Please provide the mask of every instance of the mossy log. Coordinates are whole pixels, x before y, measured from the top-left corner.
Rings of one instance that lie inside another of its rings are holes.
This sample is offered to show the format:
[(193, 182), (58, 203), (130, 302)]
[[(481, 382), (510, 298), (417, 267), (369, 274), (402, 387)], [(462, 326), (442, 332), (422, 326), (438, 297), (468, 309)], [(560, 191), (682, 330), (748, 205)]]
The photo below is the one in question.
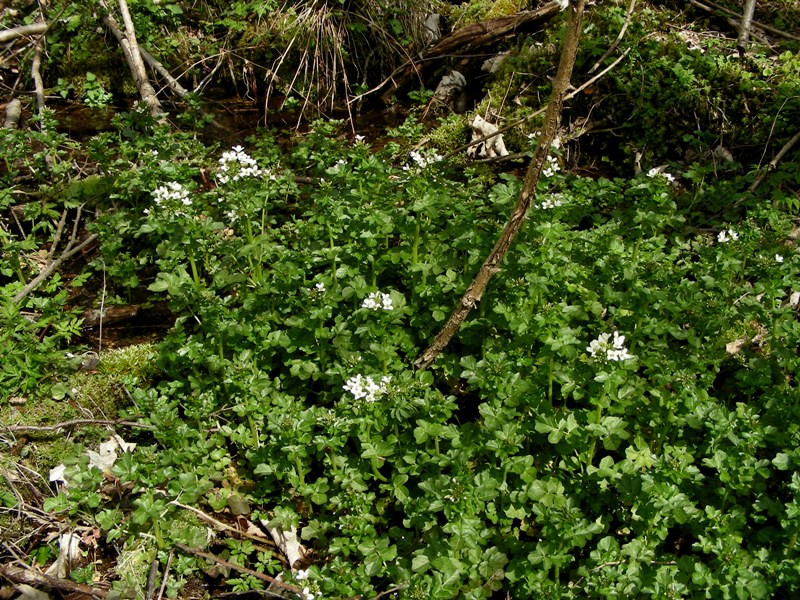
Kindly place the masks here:
[(488, 20), (464, 26), (439, 39), (436, 43), (425, 50), (415, 59), (398, 68), (387, 80), (392, 85), (382, 94), (382, 100), (387, 103), (391, 96), (408, 85), (415, 76), (419, 77), (424, 70), (441, 58), (467, 53), (476, 47), (494, 43), (521, 30), (539, 26), (549, 20), (561, 10), (558, 2), (552, 1), (532, 11), (524, 11), (507, 16)]

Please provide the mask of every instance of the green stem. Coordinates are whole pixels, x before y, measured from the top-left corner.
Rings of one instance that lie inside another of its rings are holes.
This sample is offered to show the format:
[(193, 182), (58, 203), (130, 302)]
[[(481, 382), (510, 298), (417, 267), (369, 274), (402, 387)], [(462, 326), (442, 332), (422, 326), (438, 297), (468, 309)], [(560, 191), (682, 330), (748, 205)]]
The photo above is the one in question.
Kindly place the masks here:
[(549, 361), (548, 384), (548, 401), (550, 406), (552, 407), (553, 397), (553, 375), (554, 359), (551, 354)]
[(301, 462), (299, 457), (295, 457), (295, 465), (298, 478), (300, 486), (305, 485), (304, 477), (304, 473)]
[(200, 287), (200, 279), (199, 274), (194, 256), (189, 251), (188, 258), (190, 265), (194, 282), (196, 286)]

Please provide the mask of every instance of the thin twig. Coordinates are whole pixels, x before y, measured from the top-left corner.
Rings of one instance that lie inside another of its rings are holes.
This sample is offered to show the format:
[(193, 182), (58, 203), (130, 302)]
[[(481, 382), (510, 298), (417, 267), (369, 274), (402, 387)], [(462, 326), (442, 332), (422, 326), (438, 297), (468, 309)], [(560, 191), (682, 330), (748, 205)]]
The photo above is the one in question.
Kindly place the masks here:
[(540, 179), (554, 139), (557, 133), (564, 100), (578, 51), (585, 0), (577, 0), (569, 4), (569, 17), (557, 73), (553, 85), (539, 142), (534, 152), (519, 195), (504, 229), (470, 285), (462, 296), (458, 304), (431, 343), (414, 361), (414, 366), (421, 370), (427, 369), (458, 331), (472, 309), (476, 306), (493, 276), (500, 271), (501, 264), (524, 222), (536, 192), (536, 185)]
[(62, 213), (61, 217), (57, 225), (56, 230), (53, 237), (53, 241), (50, 249), (46, 257), (46, 261), (52, 260), (59, 242), (60, 242), (63, 231), (66, 221), (68, 213), (68, 209), (65, 209)]
[(237, 534), (242, 537), (256, 541), (267, 546), (275, 547), (274, 542), (266, 537), (252, 534), (232, 527), (218, 520), (199, 509), (183, 504), (176, 500), (172, 500), (171, 504), (194, 513), (203, 520), (222, 531), (226, 531)]
[(155, 426), (136, 422), (121, 420), (76, 419), (51, 425), (43, 426), (13, 425), (6, 425), (0, 426), (0, 429), (12, 432), (47, 432), (79, 426), (115, 426), (135, 428), (149, 430), (154, 430)]
[[(717, 10), (740, 19), (741, 15), (734, 11), (718, 4), (710, 0), (704, 0), (701, 2), (698, 0), (689, 0), (693, 5), (708, 12), (713, 12), (713, 10)], [(752, 21), (751, 25), (770, 33), (789, 39), (800, 41), (800, 37), (783, 31), (762, 23), (756, 21)]]
[(748, 188), (748, 192), (753, 192), (762, 182), (768, 173), (774, 171), (780, 161), (800, 139), (800, 132), (798, 132), (784, 145), (758, 177), (753, 182)]
[(76, 583), (68, 580), (52, 577), (35, 571), (26, 565), (23, 567), (7, 564), (8, 565), (0, 565), (0, 575), (15, 583), (29, 585), (37, 589), (52, 590), (56, 590), (78, 594), (82, 596), (88, 596), (96, 598), (105, 598), (107, 595), (107, 591), (90, 587), (90, 586)]
[(165, 568), (162, 576), (162, 580), (156, 600), (162, 600), (163, 595), (165, 590), (169, 572), (173, 558), (174, 554), (174, 550), (170, 549)]
[(80, 244), (73, 248), (67, 248), (60, 257), (49, 264), (39, 273), (39, 275), (30, 282), (12, 298), (13, 302), (18, 303), (22, 300), (35, 289), (55, 271), (61, 264), (92, 243), (98, 238), (98, 234), (92, 234)]
[(623, 25), (615, 40), (598, 61), (589, 69), (587, 73), (590, 74), (594, 73), (602, 64), (615, 50), (619, 45), (631, 21), (631, 20), (635, 6), (636, 0), (631, 0), (630, 4), (627, 11)]
[(262, 573), (235, 564), (222, 559), (214, 555), (185, 545), (180, 543), (175, 543), (175, 546), (182, 551), (200, 558), (207, 559), (220, 565), (254, 577), (296, 594), (301, 595), (301, 590), (296, 586), (285, 583), (277, 579)]

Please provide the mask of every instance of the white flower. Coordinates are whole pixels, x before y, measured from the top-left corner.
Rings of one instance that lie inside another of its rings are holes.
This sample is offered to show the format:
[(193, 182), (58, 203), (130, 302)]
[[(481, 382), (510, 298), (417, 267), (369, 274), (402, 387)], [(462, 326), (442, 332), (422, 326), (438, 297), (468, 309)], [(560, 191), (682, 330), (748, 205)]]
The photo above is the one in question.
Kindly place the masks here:
[(558, 163), (556, 158), (548, 154), (547, 159), (547, 163), (542, 173), (543, 176), (548, 178), (551, 177), (560, 170), (560, 166)]
[(391, 378), (390, 376), (384, 376), (377, 382), (370, 376), (365, 377), (360, 374), (350, 377), (344, 385), (343, 389), (348, 392), (357, 400), (364, 399), (370, 403), (374, 403), (380, 395), (383, 395), (387, 391)]
[(358, 134), (356, 134), (355, 137), (355, 143), (357, 144), (364, 141), (365, 137), (365, 136)]
[[(427, 156), (418, 151), (415, 150), (410, 152), (410, 157), (420, 168), (424, 168), (431, 164), (443, 160), (443, 157), (437, 153), (428, 153)], [(403, 170), (408, 170), (407, 165)]]
[(647, 173), (647, 177), (653, 178), (659, 176), (663, 177), (670, 183), (675, 183), (675, 177), (669, 173), (665, 172), (662, 169), (665, 167), (655, 167), (650, 169)]
[(608, 333), (603, 333), (596, 339), (590, 343), (586, 350), (593, 358), (605, 359), (607, 361), (622, 361), (633, 357), (624, 346), (625, 340), (625, 336), (620, 335), (618, 331), (613, 331), (613, 337)]
[(393, 302), (389, 294), (380, 292), (371, 292), (364, 300), (362, 303), (362, 308), (373, 310), (380, 310), (393, 311)]
[(557, 0), (559, 7), (561, 11), (565, 10), (569, 5), (569, 0)]
[(776, 262), (781, 263), (785, 262), (784, 261), (784, 257), (783, 256), (779, 254), (775, 254), (775, 258)]
[(554, 194), (542, 201), (540, 204), (536, 205), (536, 208), (543, 209), (541, 210), (552, 209), (560, 206), (563, 204), (564, 198), (562, 194)]
[(233, 147), (231, 151), (224, 152), (219, 160), (219, 166), (217, 179), (220, 184), (225, 184), (231, 181), (236, 181), (248, 177), (257, 178), (265, 175), (269, 175), (272, 181), (276, 178), (267, 170), (263, 170), (258, 167), (256, 162), (253, 158), (243, 151), (242, 146), (238, 145)]
[(719, 232), (717, 238), (720, 243), (726, 243), (733, 240), (738, 240), (739, 234), (735, 231), (731, 229), (726, 229), (728, 230), (723, 230)]
[(319, 282), (315, 284), (315, 288), (317, 292), (322, 293), (326, 292), (326, 287), (324, 283), (325, 282)]
[[(160, 209), (171, 211), (178, 215), (185, 214), (180, 210), (180, 206), (188, 207), (192, 205), (192, 201), (189, 196), (190, 192), (179, 183), (173, 181), (158, 187), (152, 193), (154, 203)], [(144, 214), (150, 214), (150, 209), (145, 209)]]

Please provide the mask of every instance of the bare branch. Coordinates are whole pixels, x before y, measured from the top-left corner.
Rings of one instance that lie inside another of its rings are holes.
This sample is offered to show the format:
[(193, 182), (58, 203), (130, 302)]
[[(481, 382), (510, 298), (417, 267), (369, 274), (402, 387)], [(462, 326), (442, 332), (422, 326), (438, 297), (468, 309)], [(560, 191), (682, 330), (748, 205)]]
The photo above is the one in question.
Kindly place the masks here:
[(32, 24), (4, 30), (0, 32), (0, 43), (5, 43), (25, 36), (42, 34), (46, 32), (48, 28), (48, 24), (43, 22), (37, 22)]
[(504, 230), (471, 284), (462, 297), (458, 305), (431, 344), (417, 359), (414, 364), (419, 369), (426, 369), (437, 357), (457, 332), (471, 310), (480, 300), (490, 280), (500, 269), (500, 265), (510, 246), (520, 229), (535, 194), (535, 189), (543, 170), (559, 125), (561, 111), (578, 51), (585, 0), (578, 0), (570, 3), (569, 7), (570, 15), (558, 70), (553, 86), (543, 128), (524, 181), (522, 189)]
[(756, 0), (745, 0), (744, 11), (740, 26), (739, 34), (737, 40), (737, 48), (741, 57), (745, 54), (749, 41), (754, 13)]
[(13, 425), (4, 425), (1, 429), (12, 432), (52, 432), (74, 427), (79, 426), (115, 426), (135, 428), (149, 430), (155, 429), (155, 426), (130, 421), (120, 420), (77, 419), (59, 423), (53, 425), (41, 426)]
[(124, 33), (115, 18), (112, 14), (105, 0), (98, 0), (98, 4), (103, 8), (104, 12), (102, 17), (103, 21), (117, 39), (122, 49), (138, 91), (142, 100), (150, 109), (152, 116), (162, 116), (164, 112), (154, 89), (147, 76), (139, 46), (136, 38), (135, 31), (126, 0), (118, 0), (125, 28)]

